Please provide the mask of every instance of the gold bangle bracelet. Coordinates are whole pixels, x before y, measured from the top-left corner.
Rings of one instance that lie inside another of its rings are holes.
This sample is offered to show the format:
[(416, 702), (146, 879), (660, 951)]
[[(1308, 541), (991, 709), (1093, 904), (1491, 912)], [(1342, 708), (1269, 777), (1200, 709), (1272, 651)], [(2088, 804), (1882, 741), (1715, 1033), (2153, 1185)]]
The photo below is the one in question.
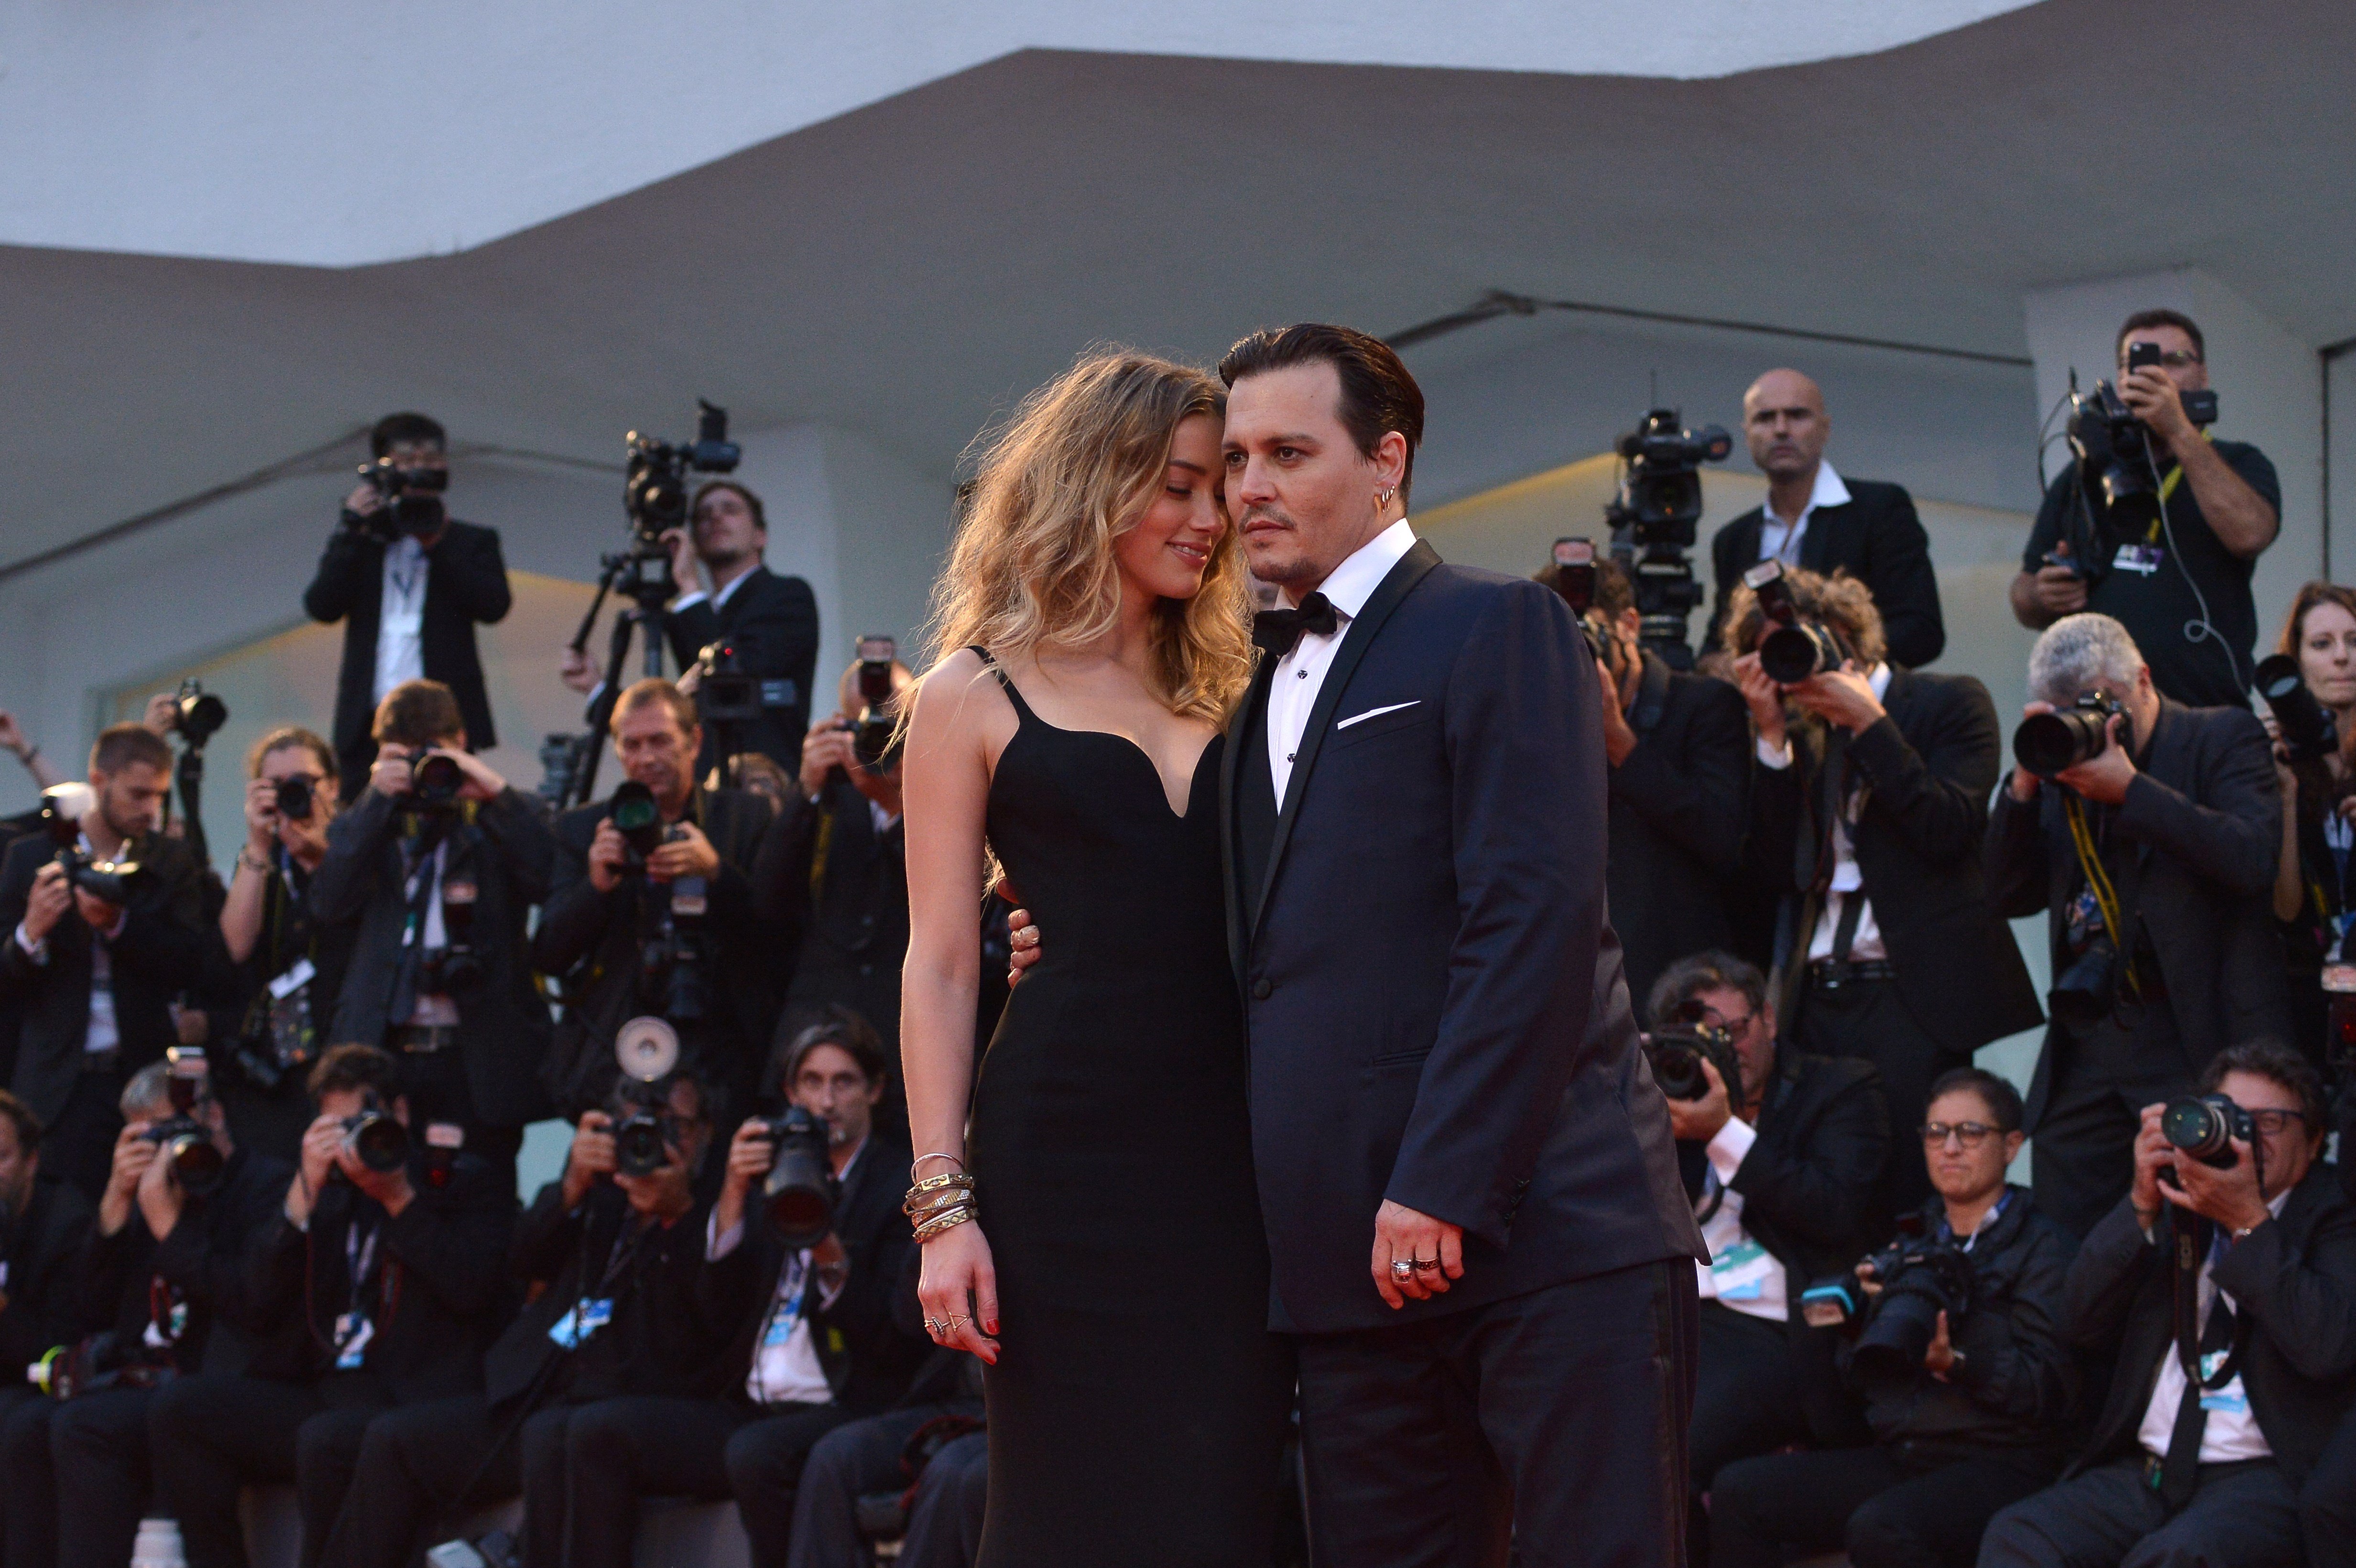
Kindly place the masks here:
[(960, 1225), (978, 1219), (978, 1211), (969, 1205), (961, 1205), (917, 1228), (914, 1233), (915, 1240), (921, 1243)]
[(953, 1172), (916, 1181), (909, 1190), (911, 1195), (949, 1189), (970, 1189), (974, 1184), (974, 1179), (970, 1175), (961, 1172)]

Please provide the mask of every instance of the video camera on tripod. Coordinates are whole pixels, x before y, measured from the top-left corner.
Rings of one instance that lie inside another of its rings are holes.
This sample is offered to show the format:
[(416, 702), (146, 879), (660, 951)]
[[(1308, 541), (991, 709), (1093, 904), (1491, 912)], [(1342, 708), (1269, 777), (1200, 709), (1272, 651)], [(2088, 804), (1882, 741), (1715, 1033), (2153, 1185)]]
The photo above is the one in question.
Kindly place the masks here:
[(1640, 618), (1640, 641), (1675, 670), (1690, 670), (1695, 656), (1687, 641), (1688, 616), (1703, 602), (1704, 591), (1694, 577), (1687, 553), (1697, 541), (1697, 526), (1704, 509), (1699, 464), (1726, 459), (1733, 441), (1723, 426), (1681, 427), (1681, 411), (1674, 408), (1650, 409), (1634, 430), (1619, 437), (1613, 446), (1622, 463), (1619, 493), (1604, 510), (1612, 530), (1612, 553), (1628, 570)]

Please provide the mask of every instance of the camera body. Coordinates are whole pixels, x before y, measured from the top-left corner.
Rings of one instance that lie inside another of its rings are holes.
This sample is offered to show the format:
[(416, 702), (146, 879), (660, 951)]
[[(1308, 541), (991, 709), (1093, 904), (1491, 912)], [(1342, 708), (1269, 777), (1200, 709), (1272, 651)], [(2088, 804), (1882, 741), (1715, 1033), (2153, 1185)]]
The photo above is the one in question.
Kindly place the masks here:
[(887, 635), (869, 635), (858, 640), (859, 669), (856, 682), (863, 708), (852, 727), (854, 753), (862, 766), (872, 771), (884, 771), (897, 763), (897, 720), (888, 709), (894, 694), (893, 672), (896, 657), (896, 639)]
[(695, 696), (699, 721), (704, 725), (720, 726), (750, 722), (767, 713), (791, 710), (798, 706), (799, 691), (795, 681), (786, 678), (765, 678), (743, 670), (741, 656), (734, 644), (723, 641), (706, 645), (698, 659)]
[(412, 1147), (409, 1128), (381, 1105), (372, 1093), (366, 1097), (361, 1110), (341, 1120), (344, 1147), (367, 1168), (385, 1175), (401, 1168), (409, 1161)]
[(2162, 1133), (2171, 1146), (2214, 1169), (2233, 1169), (2240, 1158), (2230, 1144), (2236, 1137), (2257, 1148), (2259, 1136), (2253, 1114), (2219, 1092), (2203, 1094), (2179, 1096), (2168, 1102), (2161, 1117)]
[(1708, 1082), (1701, 1065), (1706, 1061), (1715, 1066), (1726, 1088), (1730, 1111), (1739, 1115), (1745, 1104), (1744, 1077), (1740, 1057), (1730, 1031), (1701, 1020), (1698, 1004), (1687, 1002), (1667, 1026), (1644, 1037), (1643, 1048), (1653, 1077), (1666, 1099), (1697, 1102), (1708, 1093)]
[(64, 868), (69, 884), (111, 904), (121, 905), (127, 903), (144, 880), (145, 869), (138, 861), (100, 861), (80, 848), (81, 817), (95, 805), (95, 796), (86, 783), (74, 782), (55, 785), (43, 792), (38, 821), (54, 848), (56, 862)]
[(1640, 620), (1640, 639), (1675, 669), (1690, 669), (1694, 656), (1686, 640), (1689, 615), (1706, 597), (1686, 554), (1694, 545), (1704, 504), (1698, 469), (1703, 463), (1722, 461), (1731, 450), (1731, 436), (1719, 425), (1685, 429), (1676, 408), (1650, 409), (1635, 429), (1617, 438), (1613, 448), (1623, 462), (1620, 494), (1606, 507), (1606, 518), (1613, 529), (1613, 552), (1628, 568)]
[(664, 1081), (647, 1082), (626, 1077), (617, 1083), (611, 1111), (617, 1172), (636, 1178), (654, 1175), (669, 1163), (669, 1111)]
[[(2016, 729), (2013, 744), (2017, 763), (2033, 775), (2049, 780), (2101, 754), (2109, 745), (2108, 726), (2111, 718), (2126, 714), (2125, 704), (2100, 688), (2082, 692), (2069, 708), (2027, 716)], [(2132, 747), (2132, 718), (2124, 739)]]
[(1605, 636), (1588, 617), (1593, 606), (1597, 573), (1592, 541), (1581, 537), (1566, 537), (1554, 540), (1551, 560), (1556, 571), (1554, 588), (1572, 612), (1593, 656), (1601, 667), (1611, 667), (1612, 662)]
[(761, 1187), (765, 1209), (778, 1237), (791, 1248), (813, 1246), (831, 1231), (841, 1190), (830, 1166), (829, 1125), (805, 1108), (792, 1105), (780, 1116), (755, 1123), (773, 1147), (772, 1163)]
[(2340, 746), (2335, 716), (2319, 703), (2306, 685), (2296, 656), (2276, 654), (2258, 662), (2254, 673), (2254, 684), (2272, 712), (2288, 757), (2294, 764), (2319, 761), (2337, 753)]
[(172, 721), (174, 731), (190, 749), (201, 749), (226, 722), (230, 713), (220, 697), (205, 691), (200, 681), (192, 677), (182, 680), (176, 695)]
[(402, 811), (440, 816), (455, 814), (460, 807), (460, 793), (466, 782), (466, 773), (455, 759), (445, 754), (434, 754), (433, 748), (416, 747), (402, 753), (412, 768), (408, 787), (397, 802)]
[(437, 532), (448, 518), (441, 496), (447, 489), (448, 475), (446, 468), (401, 468), (392, 454), (359, 465), (359, 475), (372, 487), (383, 503), (372, 514), (351, 514), (360, 532), (389, 545), (404, 537), (423, 537)]
[(1781, 685), (1792, 685), (1839, 667), (1852, 655), (1845, 639), (1826, 622), (1802, 614), (1793, 598), (1781, 561), (1766, 560), (1756, 564), (1744, 572), (1743, 582), (1751, 589), (1767, 624), (1756, 649), (1763, 673)]
[(1922, 1215), (1911, 1214), (1901, 1218), (1899, 1235), (1891, 1244), (1865, 1260), (1882, 1287), (1878, 1296), (1869, 1296), (1853, 1275), (1837, 1275), (1811, 1285), (1802, 1295), (1803, 1319), (1812, 1328), (1843, 1328), (1858, 1334), (1852, 1360), (1861, 1374), (1901, 1379), (1920, 1371), (1944, 1311), (1952, 1332), (1959, 1328), (1978, 1300), (1978, 1281), (1969, 1255), (1955, 1241), (1929, 1236)]
[(669, 529), (688, 525), (691, 493), (690, 472), (725, 474), (734, 471), (741, 460), (741, 446), (727, 440), (727, 411), (700, 398), (698, 435), (693, 443), (673, 443), (631, 432), (626, 436), (628, 450), (624, 506), (640, 553), (669, 555), (659, 537)]
[(193, 1114), (203, 1094), (209, 1071), (202, 1049), (177, 1046), (167, 1049), (168, 1072), (165, 1083), (172, 1115), (149, 1125), (140, 1137), (158, 1147), (183, 1191), (192, 1197), (206, 1197), (218, 1189), (225, 1177), (226, 1157)]
[[(2090, 550), (2075, 564), (2080, 571), (2097, 574), (2107, 570), (2118, 546), (2139, 541), (2160, 518), (2162, 507), (2158, 454), (2147, 425), (2130, 408), (2109, 380), (2098, 380), (2090, 393), (2080, 393), (2072, 384), (2066, 437), (2079, 465), (2079, 477), (2094, 520), (2096, 537)], [(2217, 394), (2211, 389), (2179, 393), (2187, 419), (2198, 428), (2214, 423), (2218, 416)], [(2128, 369), (2158, 366), (2160, 351), (2156, 344), (2139, 343), (2129, 346)]]
[(316, 791), (310, 777), (296, 775), (279, 780), (274, 786), (273, 807), (278, 816), (287, 821), (307, 821), (316, 807)]
[[(710, 1009), (704, 924), (709, 906), (709, 889), (701, 877), (678, 877), (659, 895), (651, 883), (638, 904), (640, 962), (638, 982), (640, 1005), (677, 1024), (704, 1019)], [(659, 805), (649, 787), (632, 779), (616, 785), (609, 805), (609, 817), (624, 838), (630, 857), (629, 870), (642, 877), (648, 857), (666, 842), (682, 836), (683, 828), (662, 822)]]

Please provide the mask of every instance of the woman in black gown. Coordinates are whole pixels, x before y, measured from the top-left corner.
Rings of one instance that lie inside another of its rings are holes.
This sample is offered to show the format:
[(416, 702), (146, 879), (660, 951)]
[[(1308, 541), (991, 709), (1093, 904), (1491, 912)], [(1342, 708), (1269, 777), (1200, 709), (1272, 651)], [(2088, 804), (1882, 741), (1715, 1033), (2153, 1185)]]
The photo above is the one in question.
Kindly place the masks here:
[[(1131, 353), (1092, 356), (1035, 396), (992, 444), (937, 599), (936, 645), (950, 651), (924, 679), (911, 720), (904, 765), (913, 933), (904, 982), (904, 1059), (921, 1179), (969, 1172), (979, 1217), (926, 1239), (921, 1297), (935, 1337), (987, 1360), (990, 1475), (981, 1568), (1266, 1564), (1271, 1549), (1291, 1371), (1284, 1342), (1268, 1331), (1269, 1267), (1250, 1158), (1242, 1019), (1225, 949), (1216, 783), (1221, 725), (1248, 677), (1249, 650), (1241, 552), (1219, 503), (1221, 389), (1199, 372)], [(971, 933), (988, 850), (1058, 943), (1014, 993), (976, 1073), (969, 1043), (979, 960)]]

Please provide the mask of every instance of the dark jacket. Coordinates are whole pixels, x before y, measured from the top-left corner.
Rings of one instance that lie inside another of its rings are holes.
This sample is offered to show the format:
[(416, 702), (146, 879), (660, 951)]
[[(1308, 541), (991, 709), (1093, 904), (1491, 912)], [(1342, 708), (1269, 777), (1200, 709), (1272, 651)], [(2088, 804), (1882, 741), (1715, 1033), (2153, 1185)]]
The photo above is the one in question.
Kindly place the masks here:
[[(694, 665), (705, 645), (724, 640), (734, 649), (742, 673), (767, 679), (791, 681), (794, 702), (782, 708), (766, 706), (759, 718), (735, 725), (729, 740), (734, 752), (759, 752), (773, 758), (790, 778), (798, 772), (801, 744), (812, 712), (812, 683), (819, 638), (819, 610), (810, 586), (799, 577), (777, 576), (764, 565), (755, 567), (717, 609), (709, 598), (673, 612), (667, 622), (670, 645), (681, 669)], [(719, 757), (720, 734), (717, 725), (706, 724), (704, 746), (698, 763), (698, 778), (705, 776)]]
[(1631, 996), (1642, 1010), (1658, 975), (1676, 959), (1702, 950), (1730, 948), (1735, 940), (1728, 903), (1730, 882), (1740, 873), (1752, 740), (1740, 692), (1724, 681), (1673, 671), (1648, 651), (1629, 720), (1639, 739), (1635, 747), (1609, 774), (1608, 891), (1611, 922), (1624, 946)]
[[(409, 1169), (416, 1199), (395, 1218), (345, 1180), (331, 1179), (315, 1203), (307, 1230), (296, 1230), (281, 1211), (258, 1230), (247, 1246), (248, 1290), (269, 1337), (248, 1362), (247, 1376), (306, 1382), (334, 1370), (337, 1317), (358, 1306), (373, 1325), (362, 1363), (401, 1403), (468, 1392), (480, 1387), (481, 1354), (512, 1303), (505, 1268), (514, 1213), (514, 1198), (487, 1163), (462, 1155), (445, 1180), (437, 1183), (420, 1158)], [(356, 1293), (348, 1261), (375, 1233), (374, 1264)]]
[[(1904, 1377), (1864, 1377), (1843, 1353), (1851, 1383), (1867, 1400), (1867, 1418), (1881, 1443), (1954, 1444), (2044, 1450), (2058, 1463), (2078, 1413), (2081, 1373), (2063, 1335), (2064, 1285), (2076, 1243), (2064, 1231), (2036, 1211), (2029, 1189), (2010, 1185), (2003, 1212), (1983, 1226), (1969, 1253), (1978, 1295), (1960, 1321), (1950, 1316), (1951, 1341), (1964, 1361), (1944, 1382), (1918, 1366)], [(1935, 1197), (1924, 1211), (1925, 1233), (1936, 1232), (1944, 1221), (1944, 1206)]]
[(93, 1228), (94, 1205), (80, 1189), (61, 1182), (37, 1179), (23, 1214), (7, 1214), (0, 1234), (0, 1257), (8, 1264), (5, 1285), (0, 1291), (0, 1368), (15, 1385), (28, 1367), (53, 1348), (73, 1344), (93, 1328), (79, 1283), (82, 1254)]
[(795, 1015), (830, 1005), (847, 1006), (875, 1026), (888, 1051), (897, 1051), (901, 969), (911, 934), (903, 818), (878, 834), (868, 801), (847, 778), (830, 777), (816, 805), (794, 789), (762, 847), (755, 878), (766, 911), (798, 935), (798, 949), (786, 1005)]
[[(2281, 803), (2267, 737), (2254, 715), (2242, 709), (2188, 709), (2164, 698), (2154, 734), (2121, 805), (2109, 815), (2108, 832), (2131, 845), (2132, 881), (2118, 887), (2154, 956), (2188, 1057), (2181, 1074), (2197, 1075), (2215, 1051), (2235, 1040), (2290, 1038), (2284, 963), (2270, 904), (2281, 844)], [(2066, 912), (2083, 882), (2059, 787), (2046, 786), (2028, 804), (2000, 791), (1987, 827), (1989, 896), (2001, 915), (2013, 918), (2046, 912), (2055, 975), (2068, 967)], [(2032, 1132), (2050, 1088), (2059, 1028), (2050, 1029), (2029, 1099)]]
[(163, 1243), (156, 1243), (135, 1200), (125, 1225), (110, 1237), (93, 1228), (80, 1275), (85, 1315), (94, 1328), (112, 1329), (123, 1346), (141, 1345), (151, 1323), (164, 1338), (172, 1335), (172, 1318), (186, 1311), (171, 1349), (177, 1371), (244, 1372), (271, 1326), (272, 1314), (252, 1296), (247, 1251), (257, 1234), (278, 1221), (294, 1167), (239, 1147), (230, 1156), (221, 1187), (206, 1199), (185, 1198), (179, 1221)]
[[(511, 608), (511, 594), (497, 530), (453, 520), (427, 553), (428, 573), (421, 637), (423, 676), (450, 687), (461, 709), (470, 750), (486, 751), (498, 743), (475, 638), (474, 624), (498, 623)], [(346, 622), (332, 734), (346, 802), (356, 799), (365, 786), (377, 748), (371, 736), (385, 545), (358, 529), (340, 526), (328, 542), (304, 597), (305, 611), (319, 623)]]
[[(2356, 1396), (2356, 1212), (2329, 1168), (2319, 1161), (2292, 1193), (2281, 1214), (2230, 1247), (2211, 1277), (2253, 1324), (2240, 1369), (2252, 1413), (2292, 1488), (2299, 1486)], [(2147, 1242), (2128, 1200), (2124, 1200), (2087, 1235), (2069, 1273), (2065, 1320), (2071, 1340), (2092, 1350), (2118, 1347), (2108, 1398), (2077, 1471), (2134, 1453), (2163, 1357), (2174, 1354), (2172, 1247), (2178, 1211), (2169, 1205)], [(2204, 1252), (2209, 1243), (2203, 1221), (2194, 1244)]]
[[(1863, 886), (1896, 976), (1898, 992), (1916, 1024), (1950, 1052), (1961, 1055), (2042, 1021), (2037, 996), (2009, 930), (1990, 906), (1981, 862), (1987, 825), (1987, 797), (1999, 774), (2003, 740), (1988, 692), (1976, 677), (1916, 673), (1894, 668), (1883, 699), (1885, 717), (1846, 741), (1848, 779), (1868, 791), (1853, 836)], [(1808, 724), (1793, 731), (1794, 763), (1784, 769), (1759, 768), (1752, 784), (1756, 873), (1789, 894), (1782, 996), (1787, 1014), (1801, 980), (1819, 908), (1798, 883), (1796, 855), (1801, 833), (1813, 834), (1827, 858), (1833, 791), (1825, 774), (1827, 737), (1823, 728)]]
[[(1800, 566), (1826, 576), (1841, 569), (1868, 585), (1881, 617), (1891, 660), (1911, 669), (1928, 666), (1944, 652), (1944, 633), (1936, 577), (1929, 554), (1927, 537), (1909, 494), (1899, 485), (1842, 477), (1852, 499), (1844, 505), (1821, 508), (1810, 515), (1800, 544)], [(1708, 642), (1715, 647), (1733, 592), (1746, 571), (1760, 560), (1764, 507), (1753, 507), (1722, 527), (1713, 538), (1711, 550), (1717, 592)]]
[[(1376, 587), (1342, 636), (1307, 724), (1280, 813), (1267, 768), (1265, 706), (1275, 659), (1265, 659), (1225, 745), (1221, 788), (1227, 845), (1230, 951), (1248, 1018), (1250, 1127), (1273, 1268), (1279, 1331), (1355, 1330), (1451, 1313), (1603, 1271), (1705, 1253), (1679, 1179), (1665, 1103), (1643, 1064), (1618, 943), (1605, 918), (1605, 771), (1594, 660), (1565, 602), (1538, 583), (1444, 564), (1419, 541)], [(1449, 1293), (1392, 1313), (1367, 1285), (1365, 1241), (1384, 1199), (1464, 1226), (1465, 1276)]]
[[(539, 1073), (551, 1039), (548, 1008), (535, 986), (525, 928), (529, 907), (547, 897), (555, 844), (547, 824), (528, 798), (510, 788), (468, 813), (478, 841), (464, 853), (477, 875), (472, 944), (483, 969), (480, 984), (455, 998), (459, 1013), (458, 1038), (477, 1117), (487, 1126), (519, 1126), (547, 1115), (548, 1098)], [(315, 918), (327, 923), (358, 923), (351, 958), (339, 996), (334, 1039), (381, 1044), (399, 971), (407, 911), (400, 809), (392, 798), (371, 789), (329, 826), (327, 853), (312, 882), (311, 900)], [(453, 832), (451, 854), (459, 857), (462, 834)]]
[[(883, 1142), (872, 1135), (844, 1185), (834, 1229), (847, 1253), (848, 1274), (833, 1304), (810, 1313), (813, 1344), (838, 1403), (860, 1412), (885, 1409), (907, 1393), (913, 1375), (933, 1347), (928, 1337), (909, 1334), (895, 1320), (893, 1297), (907, 1256), (916, 1247), (902, 1208), (911, 1152), (905, 1145)], [(748, 1201), (744, 1238), (725, 1257), (704, 1264), (702, 1283), (708, 1318), (738, 1325), (723, 1356), (731, 1392), (744, 1392), (759, 1335), (767, 1321), (787, 1253), (760, 1212), (757, 1189)]]
[[(36, 964), (15, 941), (34, 879), (56, 854), (46, 837), (26, 837), (9, 846), (0, 873), (0, 1006), (15, 1001), (24, 1008), (13, 1087), (45, 1124), (57, 1119), (80, 1074), (90, 1015), (93, 933), (70, 905), (48, 935), (48, 962)], [(214, 933), (205, 923), (200, 867), (184, 843), (153, 832), (127, 844), (123, 857), (141, 864), (146, 874), (132, 894), (122, 930), (109, 944), (122, 1064), (126, 1074), (159, 1059), (177, 1040), (167, 1006), (177, 994), (199, 984)]]
[[(699, 1198), (683, 1217), (668, 1226), (639, 1227), (622, 1190), (609, 1180), (597, 1180), (577, 1209), (565, 1209), (561, 1180), (546, 1183), (515, 1227), (511, 1260), (516, 1278), (538, 1291), (484, 1356), (485, 1392), (495, 1410), (530, 1395), (532, 1404), (633, 1395), (709, 1397), (724, 1392), (723, 1348), (736, 1323), (707, 1317), (697, 1287), (705, 1248), (709, 1204)], [(611, 1301), (611, 1319), (570, 1352), (560, 1348), (550, 1331), (584, 1298)]]
[[(543, 973), (562, 976), (568, 1006), (556, 1029), (545, 1075), (560, 1114), (576, 1120), (584, 1110), (604, 1105), (617, 1074), (610, 1048), (618, 1025), (632, 1016), (664, 1012), (663, 997), (641, 996), (641, 923), (650, 885), (643, 876), (624, 876), (612, 892), (600, 894), (590, 880), (586, 857), (598, 827), (610, 816), (611, 800), (575, 807), (556, 819), (553, 874), (531, 946), (532, 964)], [(720, 858), (721, 869), (709, 884), (703, 928), (709, 1016), (699, 1025), (682, 1025), (683, 1040), (708, 1075), (740, 1091), (750, 1087), (758, 1072), (778, 1008), (776, 971), (782, 938), (755, 913), (752, 869), (772, 816), (767, 802), (757, 794), (732, 789), (705, 792), (693, 791), (684, 815), (704, 833)]]

